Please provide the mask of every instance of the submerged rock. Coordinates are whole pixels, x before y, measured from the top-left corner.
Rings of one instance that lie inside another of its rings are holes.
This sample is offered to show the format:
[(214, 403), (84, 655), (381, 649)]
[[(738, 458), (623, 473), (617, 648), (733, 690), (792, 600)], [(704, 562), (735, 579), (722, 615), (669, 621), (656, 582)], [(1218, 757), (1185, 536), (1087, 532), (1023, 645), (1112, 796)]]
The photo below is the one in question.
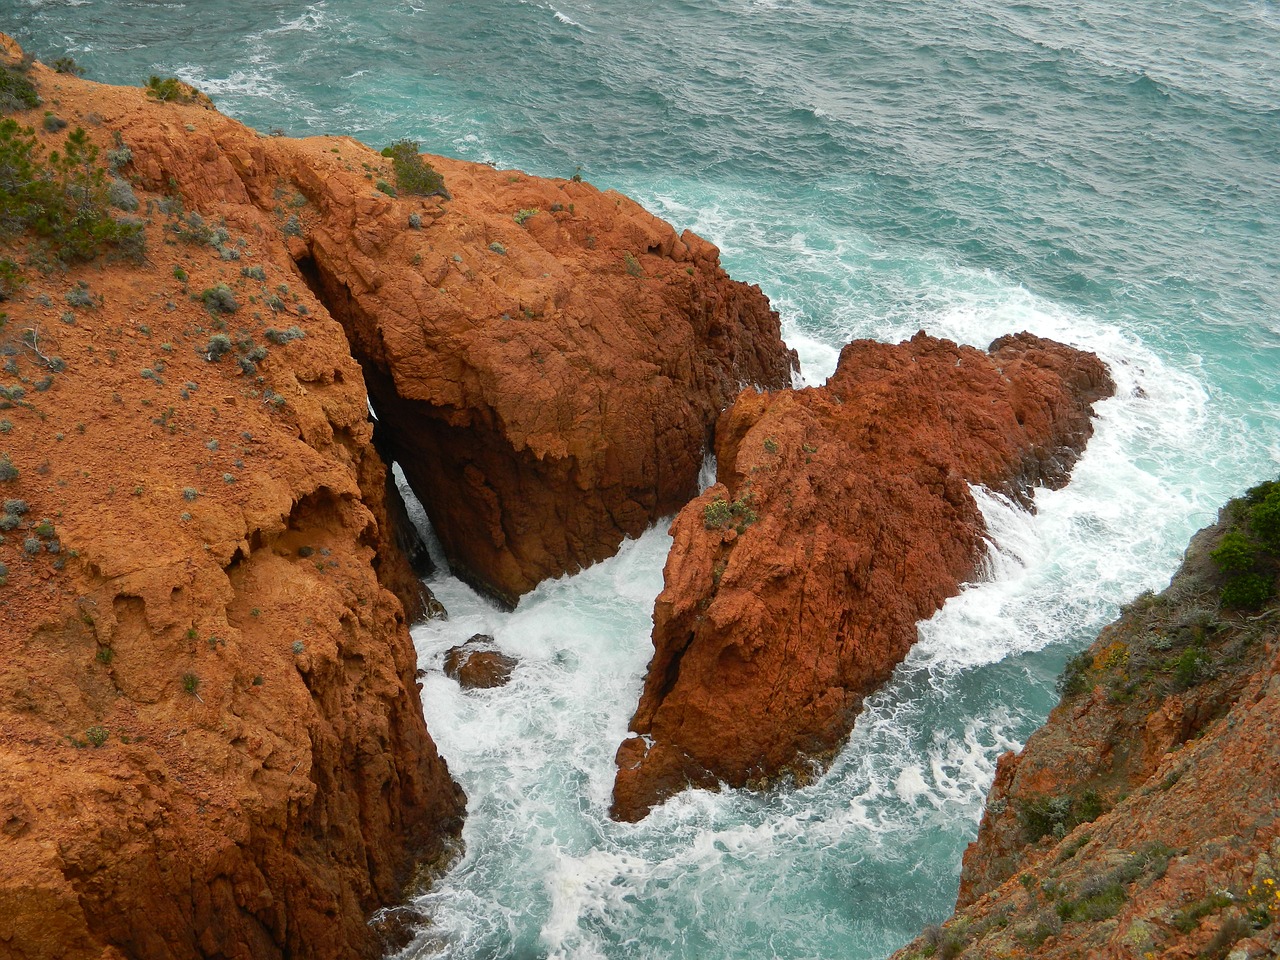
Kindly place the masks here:
[(465, 644), (452, 647), (446, 652), (443, 666), (445, 674), (457, 681), (463, 689), (492, 688), (505, 685), (509, 680), (518, 660), (497, 650), (493, 645), (494, 640), (492, 636), (477, 634), (468, 639)]
[(656, 803), (689, 786), (763, 784), (785, 775), (804, 780), (842, 745), (865, 696), (883, 682), (916, 640), (916, 626), (975, 573), (984, 552), (984, 525), (968, 484), (979, 483), (1026, 503), (1035, 484), (1061, 485), (1091, 432), (1091, 405), (1114, 389), (1103, 364), (1092, 355), (1026, 334), (996, 340), (988, 353), (921, 335), (896, 346), (861, 340), (845, 346), (836, 372), (825, 387), (768, 394), (745, 391), (717, 424), (718, 483), (682, 510), (670, 528), (674, 539), (654, 613), (654, 653), (628, 739), (618, 749), (612, 816), (638, 820)]

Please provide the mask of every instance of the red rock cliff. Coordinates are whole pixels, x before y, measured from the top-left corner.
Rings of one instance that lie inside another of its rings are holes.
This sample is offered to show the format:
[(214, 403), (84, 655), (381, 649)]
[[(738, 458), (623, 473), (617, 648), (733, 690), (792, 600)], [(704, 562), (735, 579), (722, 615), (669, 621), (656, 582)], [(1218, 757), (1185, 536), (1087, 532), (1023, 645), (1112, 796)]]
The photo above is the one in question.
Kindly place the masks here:
[[(1280, 758), (1280, 651), (1274, 598), (1257, 610), (1233, 608), (1223, 602), (1224, 576), (1209, 556), (1227, 531), (1240, 529), (1244, 503), (1236, 501), (1223, 512), (1219, 523), (1196, 536), (1168, 590), (1136, 599), (1067, 669), (1060, 684), (1064, 699), (1021, 751), (1001, 757), (977, 838), (965, 853), (957, 913), (896, 954), (894, 960), (914, 960), (932, 955), (1054, 958), (1263, 958), (1280, 952)], [(1280, 566), (1273, 555), (1254, 573), (1273, 589)]]
[(789, 387), (796, 360), (779, 338), (779, 319), (759, 289), (731, 280), (720, 267), (718, 249), (688, 231), (681, 235), (627, 198), (574, 180), (548, 180), (439, 157), (428, 158), (443, 176), (450, 198), (395, 195), (392, 161), (347, 138), (264, 138), (209, 109), (169, 105), (165, 113), (140, 109), (137, 97), (114, 104), (100, 116), (134, 149), (131, 173), (150, 190), (176, 189), (204, 214), (250, 224), (282, 240), (321, 303), (344, 326), (391, 450), (425, 506), (455, 574), (509, 606), (537, 583), (610, 556), (621, 542), (692, 498), (716, 417), (743, 386)]
[[(43, 158), (80, 124), (117, 167), (119, 202), (136, 202), (147, 245), (140, 263), (108, 258), (40, 271), (50, 253), (36, 235), (6, 236), (0, 254), (21, 268), (17, 281), (6, 275), (0, 325), (0, 900), (0, 956), (28, 958), (373, 957), (387, 947), (366, 922), (374, 909), (400, 900), (455, 841), (464, 804), (424, 725), (404, 607), (419, 605), (418, 584), (394, 541), (383, 464), (372, 447), (363, 379), (340, 327), (303, 284), (272, 211), (253, 206), (232, 164), (261, 154), (258, 136), (198, 104), (175, 106), (35, 67), (28, 73), (45, 102), (16, 118), (39, 129)], [(52, 133), (40, 122), (45, 109), (74, 126)], [(177, 156), (182, 170), (170, 181), (153, 176)], [(225, 135), (226, 151), (207, 132), (215, 128)]]
[(349, 138), (267, 138), (222, 115), (190, 88), (169, 83), (151, 91), (105, 87), (35, 66), (28, 72), (44, 103), (19, 114), (48, 156), (66, 137), (41, 111), (88, 131), (115, 204), (135, 214), (146, 248), (134, 262), (104, 259), (43, 273), (54, 253), (36, 233), (3, 239), (0, 294), (5, 297), (1, 494), (24, 505), (0, 542), (0, 647), (6, 654), (0, 676), (0, 824), (9, 872), (0, 872), (0, 943), (22, 956), (366, 956), (382, 948), (365, 920), (372, 909), (400, 898), (417, 863), (445, 853), (463, 804), (424, 727), (405, 616), (424, 607), (394, 519), (402, 516), (371, 438), (366, 396), (377, 406), (382, 447), (402, 462), (459, 574), (508, 604), (539, 581), (599, 559), (692, 496), (714, 419), (743, 384), (786, 386), (795, 364), (764, 296), (724, 275), (712, 244), (673, 230), (618, 194), (434, 157), (451, 197), (396, 194), (394, 163)]
[(885, 680), (916, 639), (916, 626), (973, 575), (983, 553), (983, 522), (967, 485), (976, 482), (1025, 500), (1032, 484), (1061, 484), (1091, 432), (1091, 404), (1112, 390), (1110, 378), (1095, 356), (1025, 334), (1000, 339), (987, 353), (920, 335), (898, 346), (859, 340), (843, 349), (836, 373), (824, 388), (768, 394), (744, 392), (717, 425), (718, 484), (683, 509), (671, 527), (674, 540), (654, 614), (654, 653), (628, 739), (618, 749), (613, 816), (633, 820), (685, 786), (750, 785), (790, 773), (803, 777), (842, 744), (867, 693)]

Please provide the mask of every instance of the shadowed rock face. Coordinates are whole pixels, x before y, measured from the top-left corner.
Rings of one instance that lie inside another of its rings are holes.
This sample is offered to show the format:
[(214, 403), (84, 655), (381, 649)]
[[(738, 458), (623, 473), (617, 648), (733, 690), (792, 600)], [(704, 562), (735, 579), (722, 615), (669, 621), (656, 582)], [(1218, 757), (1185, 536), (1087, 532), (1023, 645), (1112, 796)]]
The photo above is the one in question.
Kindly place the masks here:
[(803, 778), (841, 746), (867, 693), (883, 682), (915, 641), (917, 621), (930, 615), (974, 573), (983, 554), (984, 526), (968, 484), (982, 484), (1026, 503), (1034, 484), (1061, 485), (1091, 432), (1091, 404), (1114, 389), (1103, 365), (1092, 355), (1025, 334), (996, 340), (988, 353), (921, 335), (896, 346), (860, 340), (844, 347), (836, 373), (825, 387), (772, 394), (743, 393), (717, 426), (718, 484), (680, 511), (671, 529), (674, 540), (654, 614), (654, 653), (631, 729), (636, 734), (619, 747), (612, 816), (631, 821), (685, 786), (762, 784), (787, 773)]

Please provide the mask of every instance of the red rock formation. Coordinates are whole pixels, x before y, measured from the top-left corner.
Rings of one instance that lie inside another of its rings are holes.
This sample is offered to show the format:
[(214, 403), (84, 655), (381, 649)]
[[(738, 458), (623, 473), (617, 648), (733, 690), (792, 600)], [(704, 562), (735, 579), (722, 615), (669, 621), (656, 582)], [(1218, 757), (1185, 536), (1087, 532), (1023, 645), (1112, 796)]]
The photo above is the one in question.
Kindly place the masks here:
[[(688, 233), (681, 237), (619, 194), (438, 159), (453, 199), (391, 195), (392, 162), (349, 138), (267, 138), (219, 114), (204, 97), (173, 103), (34, 67), (31, 73), (48, 107), (110, 151), (122, 194), (136, 191), (149, 260), (136, 264), (101, 261), (60, 274), (26, 270), (26, 289), (10, 289), (3, 346), (12, 348), (32, 396), (5, 410), (1, 450), (20, 474), (0, 493), (29, 500), (31, 512), (0, 546), (0, 845), (0, 948), (21, 957), (370, 956), (384, 948), (365, 921), (375, 908), (400, 899), (419, 862), (441, 856), (458, 828), (462, 801), (423, 725), (404, 610), (430, 609), (395, 537), (399, 510), (370, 437), (368, 392), (458, 571), (509, 603), (539, 580), (600, 558), (691, 495), (713, 419), (744, 382), (783, 386), (793, 365), (763, 295), (724, 276), (714, 247)], [(25, 553), (22, 539), (42, 516), (54, 517), (63, 554)], [(29, 330), (66, 364), (45, 382), (42, 355), (19, 340)], [(30, 111), (19, 116), (50, 151), (63, 145)], [(0, 256), (26, 261), (28, 238), (4, 239)], [(67, 322), (67, 289), (81, 280), (86, 288)], [(404, 929), (402, 912), (376, 930)]]
[[(418, 585), (393, 537), (383, 464), (372, 447), (364, 383), (340, 327), (305, 289), (271, 213), (252, 207), (226, 156), (201, 131), (207, 124), (237, 131), (236, 155), (252, 156), (260, 138), (200, 105), (157, 104), (141, 93), (92, 84), (35, 67), (30, 74), (49, 108), (111, 150), (113, 129), (126, 128), (141, 213), (149, 213), (146, 263), (100, 261), (54, 272), (25, 269), (25, 285), (3, 303), (0, 452), (16, 473), (1, 477), (0, 582), (0, 955), (19, 958), (374, 957), (386, 950), (366, 921), (377, 907), (396, 901), (449, 850), (459, 829), (464, 803), (424, 725), (404, 604), (418, 604)], [(173, 154), (185, 156), (183, 204), (226, 215), (228, 234), (220, 251), (177, 215), (178, 201), (147, 190), (142, 170)], [(238, 310), (211, 314), (199, 293), (222, 282), (233, 289)], [(18, 116), (53, 150), (64, 136), (41, 129), (42, 109)], [(0, 255), (23, 263), (31, 251), (22, 237), (5, 239)], [(231, 355), (212, 363), (208, 344), (224, 329)], [(295, 326), (300, 335), (287, 344), (265, 336), (266, 328)]]
[[(320, 219), (307, 235), (311, 282), (338, 314), (361, 359), (379, 420), (390, 425), (398, 463), (427, 509), (454, 573), (508, 605), (539, 582), (612, 555), (622, 541), (691, 499), (715, 418), (745, 383), (771, 388), (789, 385), (795, 358), (779, 339), (779, 321), (759, 289), (732, 281), (719, 266), (717, 248), (688, 232), (681, 235), (625, 197), (573, 181), (551, 181), (433, 157), (453, 196), (449, 202), (395, 202), (372, 191), (361, 177), (342, 176), (338, 160), (319, 172), (312, 157), (292, 177), (317, 207)], [(421, 230), (408, 229), (407, 216), (420, 209)]]
[(444, 672), (459, 683), (463, 689), (500, 687), (509, 682), (512, 672), (518, 661), (493, 647), (493, 637), (477, 633), (464, 644), (453, 647), (446, 651), (444, 662)]
[(748, 785), (790, 774), (803, 778), (842, 744), (866, 694), (885, 680), (916, 639), (916, 622), (930, 615), (972, 575), (983, 553), (983, 522), (967, 486), (976, 482), (1026, 500), (1034, 483), (1061, 484), (1091, 432), (1091, 404), (1113, 389), (1103, 365), (1094, 356), (1025, 334), (996, 341), (988, 353), (919, 335), (898, 347), (861, 340), (844, 348), (836, 373), (824, 388), (766, 394), (745, 391), (717, 425), (718, 484), (683, 509), (671, 527), (674, 540), (654, 614), (654, 653), (629, 738), (618, 749), (613, 816), (631, 821), (685, 786)]
[(796, 360), (779, 339), (779, 320), (759, 290), (733, 281), (720, 269), (717, 248), (689, 232), (680, 234), (620, 194), (567, 180), (552, 181), (433, 156), (430, 160), (443, 175), (452, 199), (386, 195), (373, 184), (393, 180), (390, 161), (347, 139), (248, 138), (243, 127), (210, 112), (185, 135), (116, 113), (111, 119), (137, 147), (136, 170), (157, 190), (174, 181), (206, 211), (233, 217), (232, 204), (272, 210), (313, 290), (344, 325), (394, 454), (430, 516), (454, 573), (508, 605), (540, 581), (612, 555), (622, 540), (677, 509), (696, 493), (696, 480), (715, 418), (745, 383), (771, 388), (789, 385)]
[[(1261, 612), (1226, 609), (1220, 602), (1223, 581), (1209, 554), (1242, 513), (1239, 502), (1193, 540), (1182, 568), (1164, 593), (1140, 597), (1067, 669), (1063, 700), (1020, 752), (1001, 756), (977, 839), (966, 851), (955, 917), (895, 954), (895, 960), (914, 960), (936, 954), (945, 941), (952, 955), (1073, 960), (1078, 957), (1249, 958), (1274, 957), (1280, 949), (1280, 748), (1275, 719), (1280, 713), (1280, 651), (1274, 599)], [(1280, 565), (1273, 557), (1262, 565), (1273, 581)]]
[(160, 192), (173, 186), (205, 215), (258, 223), (267, 212), (318, 297), (344, 326), (392, 449), (439, 536), (454, 573), (508, 605), (539, 582), (612, 555), (622, 540), (677, 509), (697, 492), (696, 481), (715, 419), (743, 385), (788, 386), (797, 361), (780, 340), (778, 317), (758, 288), (732, 281), (720, 267), (717, 247), (687, 231), (681, 235), (626, 197), (578, 181), (548, 180), (439, 157), (427, 158), (443, 174), (451, 198), (388, 195), (395, 180), (390, 160), (347, 138), (262, 138), (211, 109), (171, 106), (167, 120), (121, 105), (104, 118), (135, 150), (132, 170), (142, 183)]

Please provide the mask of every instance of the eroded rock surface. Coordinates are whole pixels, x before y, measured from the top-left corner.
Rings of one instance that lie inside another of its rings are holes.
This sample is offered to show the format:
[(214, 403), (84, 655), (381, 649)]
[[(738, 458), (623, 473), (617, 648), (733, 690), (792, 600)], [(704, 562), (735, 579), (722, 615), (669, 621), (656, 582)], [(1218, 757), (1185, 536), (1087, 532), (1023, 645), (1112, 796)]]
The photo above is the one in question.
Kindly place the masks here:
[[(610, 556), (625, 537), (635, 535), (697, 494), (697, 477), (715, 418), (745, 383), (774, 389), (790, 385), (795, 356), (780, 341), (778, 318), (758, 289), (731, 280), (719, 266), (717, 248), (688, 232), (681, 235), (622, 195), (572, 181), (551, 181), (433, 157), (453, 196), (449, 202), (390, 200), (322, 153), (309, 156), (290, 174), (318, 214), (307, 234), (307, 268), (313, 284), (340, 317), (361, 359), (377, 415), (394, 431), (395, 457), (430, 516), (454, 573), (509, 606), (537, 583)], [(421, 230), (406, 225), (411, 212), (420, 217)]]
[[(256, 207), (209, 128), (226, 129), (241, 160), (260, 155), (257, 136), (199, 103), (172, 105), (35, 67), (30, 71), (45, 104), (16, 117), (54, 150), (66, 135), (43, 129), (44, 108), (85, 129), (103, 151), (120, 149), (111, 132), (128, 129), (116, 166), (146, 219), (147, 261), (103, 260), (48, 273), (31, 267), (3, 305), (0, 452), (10, 465), (0, 482), (0, 891), (0, 954), (14, 958), (375, 957), (387, 946), (365, 922), (379, 906), (398, 901), (448, 855), (460, 828), (464, 802), (425, 728), (405, 610), (423, 606), (417, 580), (396, 540), (384, 465), (372, 447), (365, 387), (341, 327), (302, 282), (272, 209)], [(152, 179), (162, 156), (183, 158), (174, 183)], [(5, 239), (0, 255), (24, 262), (31, 251), (22, 237)]]
[(232, 219), (269, 210), (311, 288), (346, 329), (392, 453), (428, 512), (454, 573), (509, 606), (539, 582), (611, 555), (622, 540), (677, 509), (697, 492), (696, 481), (715, 419), (742, 386), (788, 387), (796, 360), (780, 341), (778, 317), (758, 289), (731, 280), (720, 267), (716, 247), (688, 232), (681, 235), (622, 195), (568, 180), (551, 181), (433, 156), (453, 199), (389, 196), (374, 185), (394, 180), (390, 162), (345, 137), (302, 141), (258, 137), (215, 113), (205, 113), (184, 136), (155, 126), (148, 115), (117, 111), (107, 118), (134, 148), (137, 175), (156, 190), (173, 181), (204, 210)]
[(803, 778), (842, 744), (866, 694), (885, 680), (916, 639), (916, 626), (975, 573), (984, 551), (983, 522), (968, 485), (981, 484), (1026, 502), (1034, 484), (1061, 485), (1091, 432), (1091, 404), (1113, 390), (1106, 368), (1094, 356), (1026, 334), (998, 339), (986, 353), (920, 334), (897, 346), (859, 340), (843, 349), (837, 371), (824, 388), (766, 394), (745, 391), (717, 424), (718, 483), (679, 513), (671, 528), (674, 540), (654, 614), (654, 653), (628, 739), (618, 749), (613, 816), (631, 821), (685, 786), (761, 784), (788, 773)]
[(457, 681), (463, 689), (490, 688), (502, 686), (509, 682), (511, 674), (518, 662), (514, 657), (504, 654), (493, 646), (493, 637), (481, 634), (473, 635), (465, 644), (452, 647), (446, 652), (443, 666), (445, 674)]
[[(1222, 604), (1223, 576), (1209, 556), (1228, 529), (1239, 524), (1239, 501), (1192, 541), (1181, 569), (1163, 594), (1141, 596), (1070, 665), (1062, 680), (1063, 700), (1020, 753), (1001, 756), (978, 836), (965, 853), (956, 915), (895, 955), (895, 960), (922, 960), (946, 945), (952, 955), (1052, 958), (1261, 958), (1280, 953), (1280, 782), (1280, 643), (1274, 599), (1259, 610), (1234, 610)], [(1261, 571), (1274, 586), (1278, 566), (1272, 557)]]

